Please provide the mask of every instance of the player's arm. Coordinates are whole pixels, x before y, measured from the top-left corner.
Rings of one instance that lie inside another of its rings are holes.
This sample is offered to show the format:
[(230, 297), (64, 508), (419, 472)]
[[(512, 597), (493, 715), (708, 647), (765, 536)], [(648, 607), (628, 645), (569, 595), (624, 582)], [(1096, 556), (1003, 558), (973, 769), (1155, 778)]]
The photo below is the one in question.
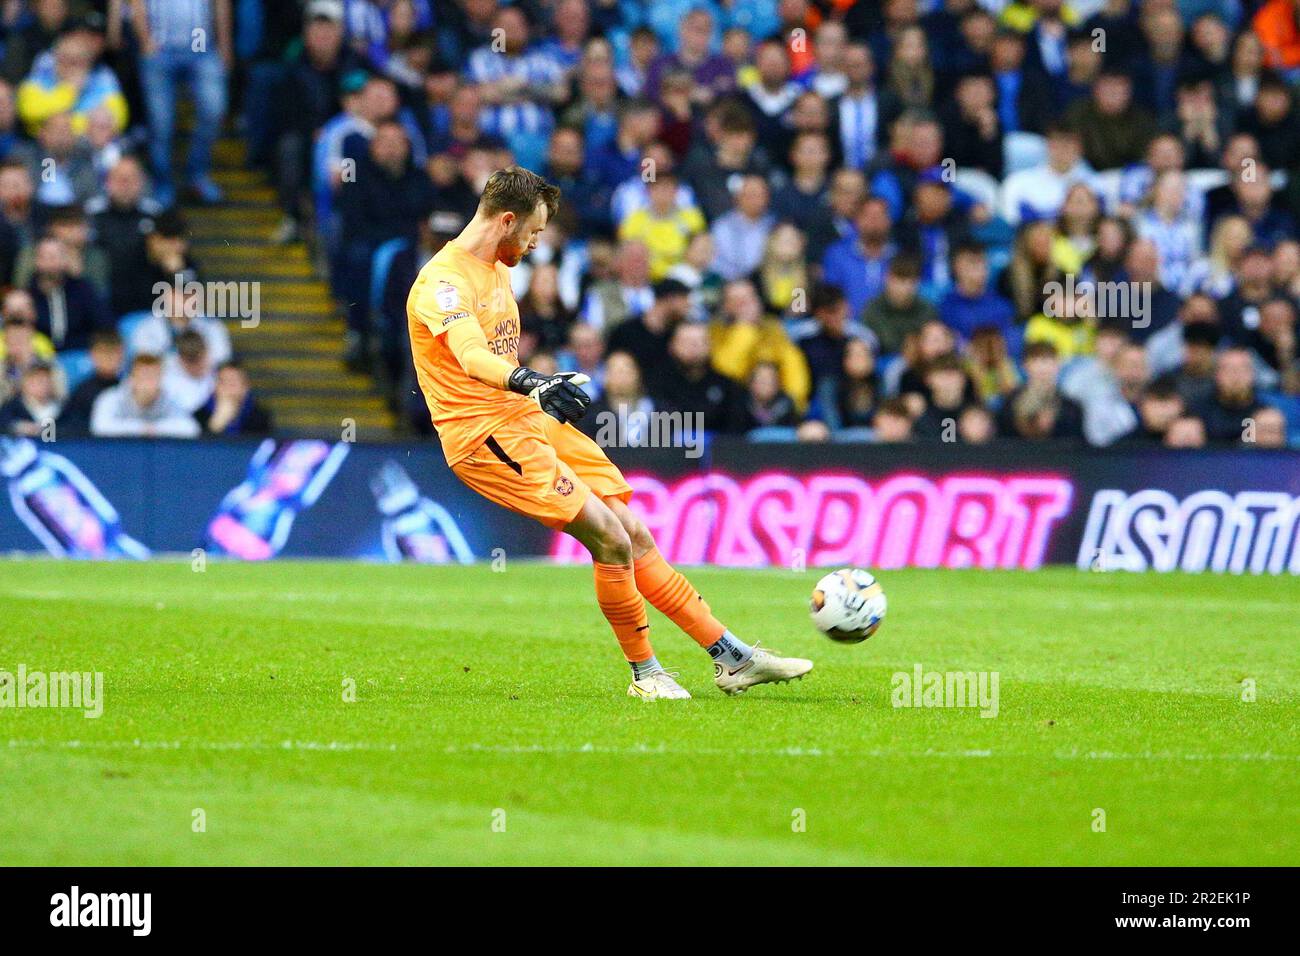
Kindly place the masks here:
[(576, 421), (584, 415), (591, 399), (578, 387), (588, 381), (586, 376), (569, 373), (547, 376), (525, 367), (520, 367), (493, 353), (480, 323), (462, 304), (472, 302), (472, 297), (463, 294), (454, 282), (443, 279), (429, 292), (418, 296), (412, 303), (416, 315), (435, 336), (444, 335), (448, 347), (466, 374), (489, 387), (517, 392), (534, 398), (548, 414), (562, 422)]
[(530, 396), (539, 402), (543, 410), (562, 423), (576, 421), (583, 417), (591, 401), (579, 386), (589, 380), (587, 376), (576, 373), (563, 373), (547, 376), (526, 367), (513, 365), (491, 351), (484, 332), (476, 321), (452, 322), (445, 333), (448, 346), (466, 374), (488, 386)]

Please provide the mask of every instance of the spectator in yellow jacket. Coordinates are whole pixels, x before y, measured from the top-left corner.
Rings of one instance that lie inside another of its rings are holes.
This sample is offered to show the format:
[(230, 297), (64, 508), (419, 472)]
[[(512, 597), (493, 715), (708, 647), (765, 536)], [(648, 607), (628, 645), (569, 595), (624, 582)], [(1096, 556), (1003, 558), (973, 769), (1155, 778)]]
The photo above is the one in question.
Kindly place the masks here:
[(116, 77), (107, 66), (95, 66), (93, 45), (85, 31), (73, 31), (63, 35), (51, 50), (38, 56), (29, 75), (19, 86), (17, 98), (18, 113), (29, 132), (35, 135), (48, 119), (59, 114), (70, 113), (73, 132), (79, 136), (86, 134), (90, 114), (101, 106), (109, 111), (119, 132), (125, 128), (128, 115), (127, 104)]
[(659, 170), (655, 180), (648, 184), (649, 206), (631, 213), (619, 227), (618, 236), (620, 240), (639, 240), (648, 248), (650, 255), (650, 276), (656, 282), (664, 278), (672, 268), (682, 262), (692, 239), (707, 228), (702, 212), (694, 206), (679, 206), (677, 202), (678, 178), (670, 171)]
[(718, 316), (710, 325), (711, 358), (714, 369), (739, 383), (747, 383), (754, 368), (761, 363), (771, 363), (779, 370), (781, 391), (792, 398), (801, 412), (806, 407), (811, 387), (811, 377), (803, 352), (788, 338), (780, 321), (765, 314), (761, 300), (752, 282), (747, 279), (731, 281), (725, 286)]

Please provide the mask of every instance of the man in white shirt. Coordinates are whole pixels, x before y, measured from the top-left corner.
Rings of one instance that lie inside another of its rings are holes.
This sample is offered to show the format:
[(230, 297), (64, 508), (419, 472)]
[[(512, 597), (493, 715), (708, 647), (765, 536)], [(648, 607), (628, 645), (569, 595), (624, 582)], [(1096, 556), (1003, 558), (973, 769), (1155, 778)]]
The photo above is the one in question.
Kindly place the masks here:
[(162, 360), (156, 355), (141, 354), (134, 359), (128, 380), (105, 391), (94, 402), (91, 417), (91, 434), (103, 437), (150, 437), (195, 438), (201, 433), (197, 421), (162, 390)]
[(1002, 218), (1013, 226), (1018, 226), (1021, 222), (1053, 217), (1059, 212), (1069, 188), (1078, 182), (1093, 183), (1094, 172), (1082, 158), (1082, 138), (1076, 130), (1062, 125), (1050, 127), (1047, 133), (1048, 158), (1047, 163), (1014, 173), (1007, 177), (1002, 187)]

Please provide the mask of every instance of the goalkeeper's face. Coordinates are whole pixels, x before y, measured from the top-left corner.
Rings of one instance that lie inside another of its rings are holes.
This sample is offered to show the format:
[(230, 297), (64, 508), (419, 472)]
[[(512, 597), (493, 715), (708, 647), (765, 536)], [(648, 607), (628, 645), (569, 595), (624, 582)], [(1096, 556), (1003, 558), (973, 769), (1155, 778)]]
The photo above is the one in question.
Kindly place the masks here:
[(538, 203), (534, 213), (525, 219), (515, 218), (513, 226), (499, 242), (497, 252), (497, 259), (510, 267), (517, 265), (525, 255), (531, 252), (536, 247), (539, 236), (546, 227), (548, 216), (548, 211), (544, 203)]

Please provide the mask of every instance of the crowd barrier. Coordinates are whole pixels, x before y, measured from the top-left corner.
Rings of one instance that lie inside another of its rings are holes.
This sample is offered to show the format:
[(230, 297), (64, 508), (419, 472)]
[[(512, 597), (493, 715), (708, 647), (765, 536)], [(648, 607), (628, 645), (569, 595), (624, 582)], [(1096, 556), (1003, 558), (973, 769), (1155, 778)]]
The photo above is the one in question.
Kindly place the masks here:
[[(718, 438), (696, 458), (671, 448), (610, 449), (635, 489), (633, 503), (672, 562), (732, 566), (970, 567), (1032, 569), (1051, 563), (1106, 570), (1300, 574), (1300, 452), (1245, 449), (1196, 451), (1104, 450), (1025, 444), (972, 447), (930, 444), (900, 446), (760, 444)], [(137, 558), (180, 553), (258, 561), (282, 557), (464, 563), (514, 558), (587, 559), (577, 542), (481, 500), (453, 478), (435, 442), (369, 444), (290, 439), (247, 443), (113, 440), (41, 442), (0, 439), (0, 478), (8, 487), (8, 507), (0, 507), (0, 551), (82, 558)]]

